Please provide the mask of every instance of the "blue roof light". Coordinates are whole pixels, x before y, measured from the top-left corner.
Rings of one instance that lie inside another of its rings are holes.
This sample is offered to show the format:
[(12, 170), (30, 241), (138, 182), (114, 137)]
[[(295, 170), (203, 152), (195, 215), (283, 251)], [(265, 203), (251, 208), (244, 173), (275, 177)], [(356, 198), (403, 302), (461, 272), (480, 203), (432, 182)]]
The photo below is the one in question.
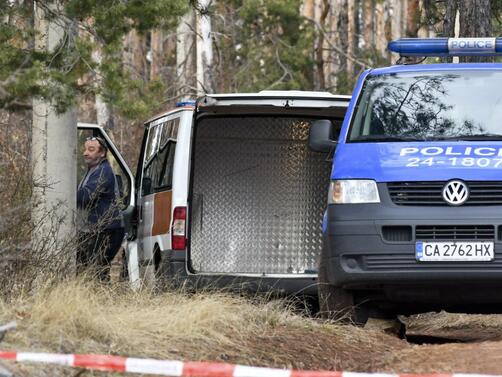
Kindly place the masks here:
[(179, 102), (176, 103), (176, 107), (194, 106), (195, 106), (196, 102), (195, 100), (187, 100)]
[(432, 56), (497, 56), (502, 55), (502, 38), (412, 38), (403, 38), (389, 42), (388, 49), (393, 52), (398, 53), (402, 56), (419, 56), (423, 57)]

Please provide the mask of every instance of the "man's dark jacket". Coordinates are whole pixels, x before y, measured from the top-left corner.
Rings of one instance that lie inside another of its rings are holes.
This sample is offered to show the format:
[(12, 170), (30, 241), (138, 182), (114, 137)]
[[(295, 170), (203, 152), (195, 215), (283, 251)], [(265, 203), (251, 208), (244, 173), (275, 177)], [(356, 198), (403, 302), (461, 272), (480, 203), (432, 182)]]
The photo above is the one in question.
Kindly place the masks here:
[(100, 162), (93, 171), (92, 168), (84, 178), (84, 183), (79, 186), (77, 193), (77, 207), (88, 212), (87, 220), (89, 225), (94, 225), (98, 224), (106, 229), (114, 229), (123, 227), (118, 204), (118, 190), (116, 187), (116, 180), (112, 168), (106, 159)]

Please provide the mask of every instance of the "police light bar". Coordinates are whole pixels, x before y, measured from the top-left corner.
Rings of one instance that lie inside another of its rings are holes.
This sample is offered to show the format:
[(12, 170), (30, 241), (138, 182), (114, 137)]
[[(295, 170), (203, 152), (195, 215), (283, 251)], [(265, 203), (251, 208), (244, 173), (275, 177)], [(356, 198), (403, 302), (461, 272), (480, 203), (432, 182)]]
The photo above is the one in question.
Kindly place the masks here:
[(419, 56), (423, 57), (434, 56), (495, 56), (502, 55), (502, 38), (427, 38), (423, 39), (419, 38), (403, 38), (389, 42), (388, 49), (393, 52), (398, 53), (402, 56)]
[(187, 101), (178, 102), (176, 103), (176, 107), (194, 106), (195, 106), (196, 101), (194, 100), (185, 100)]

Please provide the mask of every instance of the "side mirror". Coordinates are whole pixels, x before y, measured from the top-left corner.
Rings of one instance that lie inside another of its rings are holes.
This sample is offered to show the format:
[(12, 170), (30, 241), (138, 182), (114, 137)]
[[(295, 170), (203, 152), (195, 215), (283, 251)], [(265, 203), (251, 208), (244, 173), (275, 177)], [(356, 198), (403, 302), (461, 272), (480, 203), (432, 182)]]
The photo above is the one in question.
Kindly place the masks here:
[(309, 139), (309, 145), (310, 149), (320, 152), (329, 152), (337, 145), (337, 141), (332, 139), (332, 122), (329, 120), (324, 119), (313, 121), (310, 128)]

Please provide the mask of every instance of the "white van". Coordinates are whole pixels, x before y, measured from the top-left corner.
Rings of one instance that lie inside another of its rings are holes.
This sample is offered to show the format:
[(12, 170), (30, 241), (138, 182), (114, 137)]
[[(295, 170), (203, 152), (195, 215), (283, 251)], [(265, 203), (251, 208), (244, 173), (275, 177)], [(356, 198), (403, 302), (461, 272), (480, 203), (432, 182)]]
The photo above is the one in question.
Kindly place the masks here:
[[(130, 277), (135, 280), (137, 270), (141, 279), (151, 276), (175, 278), (205, 285), (209, 284), (246, 286), (252, 290), (276, 290), (288, 293), (316, 294), (317, 266), (322, 244), (322, 226), (331, 168), (325, 153), (314, 152), (307, 147), (310, 125), (315, 119), (330, 119), (335, 133), (340, 130), (350, 97), (320, 92), (280, 91), (264, 91), (253, 94), (235, 94), (207, 95), (194, 102), (179, 103), (179, 107), (148, 120), (145, 124), (145, 131), (134, 187), (132, 178), (121, 158), (117, 157), (117, 166), (122, 168), (123, 182), (132, 185), (123, 189), (128, 207), (126, 214), (132, 221), (127, 249)], [(116, 148), (110, 145), (113, 156), (118, 155)], [(102, 133), (100, 127), (94, 126), (93, 132)]]

